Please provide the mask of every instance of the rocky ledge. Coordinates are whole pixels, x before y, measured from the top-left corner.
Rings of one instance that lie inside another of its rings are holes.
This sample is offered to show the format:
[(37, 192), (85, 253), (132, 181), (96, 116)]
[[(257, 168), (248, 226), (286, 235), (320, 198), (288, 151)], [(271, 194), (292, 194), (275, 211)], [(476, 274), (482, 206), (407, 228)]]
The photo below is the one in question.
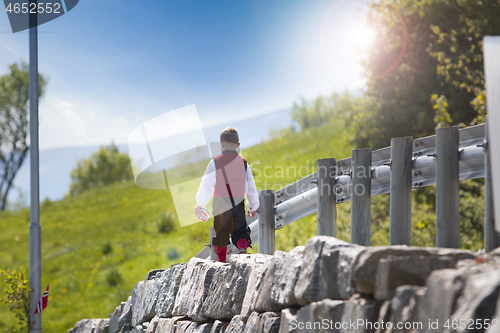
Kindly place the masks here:
[(139, 281), (127, 301), (120, 304), (108, 319), (82, 319), (67, 333), (194, 333), (307, 332), (372, 333), (408, 332), (436, 333), (441, 332), (460, 333), (472, 330), (489, 333), (500, 332), (500, 250), (485, 254), (453, 249), (409, 247), (405, 246), (365, 247), (347, 243), (332, 237), (315, 236), (304, 246), (298, 246), (288, 253), (278, 251), (273, 255), (254, 254), (232, 255), (227, 264), (196, 258), (169, 268), (149, 271), (144, 281)]

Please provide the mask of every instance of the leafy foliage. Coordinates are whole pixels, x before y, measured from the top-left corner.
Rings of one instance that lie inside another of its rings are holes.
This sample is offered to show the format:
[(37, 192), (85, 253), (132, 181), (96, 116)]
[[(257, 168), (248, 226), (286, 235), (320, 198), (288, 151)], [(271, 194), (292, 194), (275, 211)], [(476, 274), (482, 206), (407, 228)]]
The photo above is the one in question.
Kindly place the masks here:
[(437, 73), (443, 78), (445, 82), (463, 90), (468, 93), (473, 93), (474, 97), (469, 103), (475, 111), (476, 115), (470, 124), (484, 123), (486, 114), (485, 99), (485, 83), (483, 67), (483, 36), (500, 34), (500, 0), (440, 0), (437, 4), (441, 10), (447, 12), (454, 19), (429, 25), (432, 31), (431, 39), (432, 41), (427, 50), (431, 56), (437, 60)]
[(0, 299), (0, 302), (8, 304), (11, 311), (15, 313), (15, 315), (19, 320), (19, 324), (21, 328), (21, 331), (29, 332), (31, 328), (30, 317), (30, 293), (29, 282), (25, 277), (25, 271), (23, 267), (21, 267), (18, 272), (15, 270), (0, 270), (0, 274), (4, 275), (5, 281), (5, 296)]
[(356, 97), (346, 91), (341, 94), (335, 92), (331, 95), (327, 97), (319, 96), (312, 101), (307, 101), (305, 98), (301, 97), (299, 102), (294, 102), (292, 107), (291, 114), (292, 120), (298, 123), (301, 129), (313, 128), (327, 124), (332, 120), (340, 118), (344, 119), (351, 114), (361, 106), (361, 97)]
[[(406, 0), (386, 0), (371, 2), (368, 23), (377, 33), (373, 47), (367, 50), (362, 64), (369, 79), (367, 92), (367, 96), (374, 99), (378, 108), (373, 108), (371, 114), (363, 113), (359, 114), (360, 122), (355, 140), (358, 144), (378, 148), (389, 145), (391, 138), (410, 135), (420, 137), (433, 134), (436, 126), (477, 123), (482, 121), (484, 112), (484, 80), (482, 72), (482, 37), (487, 34), (500, 33), (498, 26), (500, 22), (500, 8), (498, 0), (481, 1), (477, 0), (424, 0), (420, 1)], [(378, 131), (378, 135), (367, 137), (363, 134), (375, 127)], [(443, 107), (445, 101), (448, 105), (445, 111)]]
[(116, 182), (124, 182), (133, 179), (130, 157), (124, 153), (120, 153), (116, 145), (113, 143), (107, 147), (101, 147), (99, 151), (92, 154), (90, 158), (79, 161), (76, 168), (71, 173), (71, 177), (70, 194), (74, 196), (92, 188), (100, 187), (112, 184)]
[[(9, 66), (11, 72), (0, 77), (0, 211), (6, 208), (8, 194), (12, 187), (13, 181), (17, 172), (23, 163), (29, 149), (28, 137), (29, 133), (29, 111), (28, 107), (29, 97), (29, 65), (23, 62), (20, 64), (13, 64)], [(43, 75), (39, 74), (39, 98), (43, 96), (46, 83), (46, 79)]]
[(436, 94), (431, 95), (431, 102), (435, 111), (435, 115), (434, 120), (438, 128), (445, 127), (449, 126), (452, 122), (451, 117), (448, 111), (448, 103), (446, 97), (443, 95), (439, 96)]

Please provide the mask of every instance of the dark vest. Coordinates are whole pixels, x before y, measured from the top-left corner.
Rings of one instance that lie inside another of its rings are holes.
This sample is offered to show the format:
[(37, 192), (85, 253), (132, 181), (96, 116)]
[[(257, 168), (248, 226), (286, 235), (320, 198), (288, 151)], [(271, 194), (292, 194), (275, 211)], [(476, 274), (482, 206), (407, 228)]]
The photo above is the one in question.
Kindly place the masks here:
[(214, 192), (214, 197), (233, 198), (243, 199), (245, 195), (245, 187), (246, 177), (247, 161), (235, 151), (228, 150), (219, 155), (214, 158), (216, 169), (216, 182)]

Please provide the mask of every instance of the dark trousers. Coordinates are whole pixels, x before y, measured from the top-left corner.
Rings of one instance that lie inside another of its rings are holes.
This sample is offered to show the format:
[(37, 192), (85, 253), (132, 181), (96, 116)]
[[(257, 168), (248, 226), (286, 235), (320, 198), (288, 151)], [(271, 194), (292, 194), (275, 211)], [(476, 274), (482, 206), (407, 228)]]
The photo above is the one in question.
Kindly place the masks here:
[(213, 202), (214, 222), (214, 227), (216, 234), (212, 240), (212, 244), (219, 247), (225, 247), (229, 244), (229, 240), (231, 237), (232, 243), (236, 245), (239, 239), (247, 239), (250, 245), (251, 244), (250, 231), (246, 221), (244, 203), (242, 199), (238, 204), (238, 201), (234, 201), (237, 203), (233, 208), (231, 203), (227, 202), (229, 198), (220, 198), (216, 197)]

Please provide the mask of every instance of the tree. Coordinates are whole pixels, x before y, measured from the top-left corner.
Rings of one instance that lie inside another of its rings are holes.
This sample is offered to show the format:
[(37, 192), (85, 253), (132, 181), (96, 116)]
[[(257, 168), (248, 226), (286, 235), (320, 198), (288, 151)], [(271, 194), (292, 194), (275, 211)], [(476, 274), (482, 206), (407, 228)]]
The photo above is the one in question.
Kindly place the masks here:
[[(390, 145), (390, 138), (412, 135), (418, 137), (434, 134), (436, 124), (469, 124), (477, 118), (478, 109), (469, 103), (478, 96), (473, 88), (464, 89), (463, 82), (480, 84), (481, 79), (477, 71), (482, 71), (481, 49), (478, 44), (485, 33), (500, 33), (497, 28), (500, 17), (499, 0), (385, 0), (371, 2), (368, 23), (376, 32), (376, 39), (372, 48), (367, 49), (362, 63), (366, 76), (370, 78), (366, 95), (372, 99), (377, 107), (368, 113), (352, 115), (359, 117), (355, 127), (357, 145), (378, 148)], [(378, 135), (367, 137), (363, 135), (376, 128)], [(463, 53), (473, 64), (469, 66), (467, 60), (462, 57)], [(458, 74), (458, 70), (463, 70), (463, 74)]]
[[(6, 208), (8, 194), (11, 188), (17, 172), (22, 165), (29, 149), (28, 137), (29, 133), (29, 65), (23, 62), (20, 64), (13, 64), (9, 66), (10, 73), (0, 77), (0, 211)], [(39, 98), (43, 95), (46, 82), (45, 76), (39, 74)]]
[(113, 142), (110, 146), (104, 147), (100, 147), (100, 150), (92, 154), (90, 158), (84, 159), (78, 162), (76, 167), (71, 173), (70, 195), (77, 195), (89, 189), (109, 185), (116, 182), (132, 180), (133, 178), (131, 161), (127, 154), (121, 153)]

